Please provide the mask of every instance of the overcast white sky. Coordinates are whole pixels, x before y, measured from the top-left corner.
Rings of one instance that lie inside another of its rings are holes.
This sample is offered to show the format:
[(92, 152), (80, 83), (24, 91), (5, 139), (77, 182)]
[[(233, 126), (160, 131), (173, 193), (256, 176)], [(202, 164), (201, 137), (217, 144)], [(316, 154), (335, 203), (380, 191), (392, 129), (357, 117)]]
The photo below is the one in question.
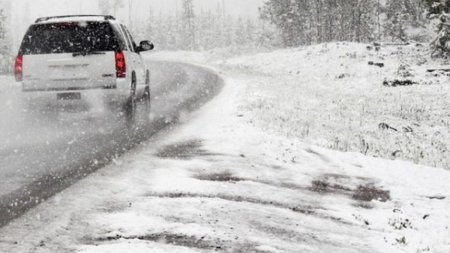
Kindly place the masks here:
[[(0, 2), (5, 1), (9, 1), (12, 5), (12, 17), (13, 35), (16, 46), (20, 41), (22, 36), (29, 24), (39, 17), (44, 16), (75, 14), (98, 14), (97, 0), (0, 0)], [(123, 14), (117, 14), (118, 18), (128, 22), (128, 15), (124, 15), (128, 12), (129, 1), (133, 2), (134, 22), (144, 22), (146, 13), (152, 8), (156, 14), (161, 11), (164, 13), (173, 12), (177, 7), (181, 8), (181, 0), (123, 0), (125, 7)], [(226, 12), (233, 15), (257, 17), (258, 13), (258, 8), (265, 0), (224, 0), (225, 6)], [(223, 0), (194, 0), (197, 11), (204, 9), (216, 9), (218, 5), (222, 3)]]

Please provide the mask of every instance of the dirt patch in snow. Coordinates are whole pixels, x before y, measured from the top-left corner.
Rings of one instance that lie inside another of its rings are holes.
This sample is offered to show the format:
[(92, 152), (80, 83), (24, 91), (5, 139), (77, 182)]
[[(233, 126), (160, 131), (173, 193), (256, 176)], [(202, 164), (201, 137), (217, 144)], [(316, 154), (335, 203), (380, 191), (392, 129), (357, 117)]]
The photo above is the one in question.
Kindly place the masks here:
[(244, 179), (234, 176), (232, 173), (228, 172), (220, 172), (222, 173), (218, 173), (199, 175), (195, 176), (195, 178), (203, 181), (207, 181), (224, 182), (236, 182), (243, 181)]
[[(110, 242), (120, 240), (136, 240), (147, 241), (176, 246), (185, 247), (193, 249), (204, 250), (216, 252), (225, 252), (248, 253), (266, 253), (266, 250), (260, 250), (256, 244), (247, 241), (239, 243), (221, 239), (219, 238), (208, 238), (205, 236), (199, 237), (181, 234), (174, 234), (166, 232), (161, 233), (156, 233), (139, 236), (127, 236), (119, 235), (95, 238), (94, 242)], [(239, 241), (239, 236), (234, 239)]]
[(260, 205), (271, 207), (279, 208), (289, 210), (300, 214), (307, 215), (311, 215), (319, 218), (333, 221), (341, 224), (352, 225), (345, 221), (340, 218), (327, 215), (322, 212), (324, 209), (320, 207), (307, 206), (303, 205), (288, 204), (280, 202), (264, 200), (260, 199), (242, 196), (231, 195), (223, 194), (212, 194), (190, 193), (181, 193), (153, 193), (145, 195), (148, 197), (164, 198), (177, 199), (195, 198), (204, 199), (219, 199), (239, 203), (244, 203)]
[(448, 197), (442, 196), (429, 196), (426, 198), (433, 200), (444, 200)]
[(312, 183), (312, 185), (310, 189), (315, 192), (322, 193), (329, 193), (346, 192), (351, 191), (351, 189), (341, 185), (337, 184), (332, 184), (325, 180), (313, 180)]
[(212, 194), (190, 193), (185, 193), (179, 192), (181, 193), (156, 193), (148, 194), (147, 197), (168, 198), (176, 199), (181, 198), (191, 198), (214, 199), (220, 199), (228, 201), (237, 202), (244, 202), (252, 204), (256, 204), (270, 206), (287, 209), (298, 212), (303, 213), (314, 213), (315, 208), (309, 207), (304, 207), (290, 206), (290, 205), (278, 202), (270, 201), (248, 197), (242, 196), (231, 195), (223, 194)]
[[(311, 185), (310, 190), (321, 194), (339, 194), (348, 196), (353, 199), (357, 201), (364, 202), (370, 202), (374, 200), (385, 202), (391, 200), (390, 192), (382, 189), (366, 178), (352, 178), (342, 175), (326, 174), (312, 181)], [(370, 207), (366, 204), (363, 203), (359, 206), (366, 207)], [(356, 183), (356, 187), (352, 186)]]
[(180, 234), (160, 233), (151, 234), (138, 236), (127, 236), (119, 235), (103, 237), (96, 238), (95, 241), (100, 242), (112, 241), (121, 240), (136, 240), (149, 241), (166, 244), (191, 248), (202, 249), (212, 249), (219, 250), (223, 248), (220, 246), (220, 242), (212, 242), (205, 240), (205, 237), (198, 238), (194, 236), (191, 236)]
[(203, 146), (202, 140), (190, 140), (181, 142), (168, 145), (164, 147), (156, 153), (156, 157), (165, 158), (183, 160), (189, 160), (195, 157), (206, 156), (218, 156), (222, 154), (220, 154), (209, 152), (201, 147)]
[(320, 153), (309, 148), (310, 149), (306, 149), (305, 151), (311, 154), (315, 155), (325, 162), (329, 163), (330, 161), (330, 159), (324, 155)]
[(289, 189), (290, 190), (302, 190), (300, 191), (308, 190), (308, 187), (295, 184), (291, 183), (275, 182), (268, 180), (263, 180), (246, 178), (238, 177), (227, 171), (223, 172), (208, 174), (199, 174), (193, 177), (202, 181), (223, 182), (229, 183), (246, 182), (250, 182), (267, 186), (272, 187)]
[(369, 202), (373, 200), (377, 200), (382, 202), (386, 202), (390, 200), (391, 199), (389, 190), (387, 191), (377, 188), (376, 186), (370, 185), (362, 186), (361, 184), (353, 193), (352, 198), (356, 200), (362, 201)]

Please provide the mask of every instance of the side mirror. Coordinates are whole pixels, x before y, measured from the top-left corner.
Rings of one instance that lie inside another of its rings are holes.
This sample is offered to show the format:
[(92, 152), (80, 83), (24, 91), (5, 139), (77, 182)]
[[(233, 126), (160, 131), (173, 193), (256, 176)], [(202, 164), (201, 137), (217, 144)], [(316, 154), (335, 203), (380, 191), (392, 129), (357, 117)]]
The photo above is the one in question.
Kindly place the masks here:
[(148, 51), (153, 50), (154, 48), (154, 44), (147, 40), (143, 40), (145, 41), (141, 41), (139, 46), (138, 49), (139, 52)]

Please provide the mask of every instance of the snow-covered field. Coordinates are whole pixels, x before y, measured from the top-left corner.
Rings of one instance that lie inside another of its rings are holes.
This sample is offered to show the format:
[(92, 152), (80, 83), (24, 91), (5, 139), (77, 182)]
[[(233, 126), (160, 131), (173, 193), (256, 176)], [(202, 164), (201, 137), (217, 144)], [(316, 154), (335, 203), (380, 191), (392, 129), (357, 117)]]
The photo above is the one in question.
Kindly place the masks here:
[[(450, 201), (450, 172), (443, 169), (417, 165), (412, 162), (368, 157), (358, 152), (387, 157), (389, 153), (401, 148), (401, 158), (414, 160), (414, 149), (424, 149), (445, 160), (449, 157), (436, 152), (435, 142), (448, 145), (448, 98), (448, 87), (435, 76), (432, 84), (407, 87), (383, 87), (384, 77), (394, 78), (400, 60), (410, 64), (413, 58), (408, 55), (415, 47), (405, 48), (404, 56), (390, 55), (396, 51), (392, 48), (376, 53), (359, 44), (330, 44), (306, 48), (285, 50), (257, 55), (214, 61), (215, 68), (224, 75), (227, 83), (222, 93), (198, 112), (182, 117), (182, 123), (175, 129), (159, 134), (131, 154), (114, 161), (111, 165), (82, 181), (0, 230), (0, 250), (7, 252), (303, 252), (450, 252)], [(205, 62), (206, 56), (172, 53), (168, 58)], [(387, 65), (383, 68), (368, 65), (367, 61), (382, 61)], [(419, 67), (411, 64), (412, 72), (425, 79)], [(441, 137), (432, 142), (429, 135), (439, 129)], [(418, 162), (427, 163), (438, 161), (424, 155)], [(380, 122), (392, 127), (379, 129)], [(355, 152), (344, 153), (323, 147)], [(412, 127), (413, 131), (404, 131), (403, 127)], [(361, 150), (364, 141), (369, 147)]]
[[(450, 96), (449, 75), (443, 71), (428, 73), (427, 69), (450, 69), (450, 66), (436, 60), (430, 59), (427, 45), (411, 45), (405, 46), (383, 45), (378, 52), (373, 45), (350, 43), (332, 43), (321, 45), (234, 57), (229, 55), (242, 53), (236, 50), (228, 52), (224, 50), (217, 50), (205, 53), (163, 53), (164, 58), (170, 57), (175, 60), (186, 59), (210, 63), (248, 80), (249, 85), (245, 92), (249, 98), (245, 106), (249, 114), (248, 123), (286, 137), (296, 137), (312, 144), (341, 151), (359, 152), (372, 156), (390, 159), (403, 159), (426, 165), (450, 169)], [(415, 85), (391, 87), (383, 85), (384, 81), (396, 81), (411, 80)], [(383, 64), (382, 68), (376, 64)]]

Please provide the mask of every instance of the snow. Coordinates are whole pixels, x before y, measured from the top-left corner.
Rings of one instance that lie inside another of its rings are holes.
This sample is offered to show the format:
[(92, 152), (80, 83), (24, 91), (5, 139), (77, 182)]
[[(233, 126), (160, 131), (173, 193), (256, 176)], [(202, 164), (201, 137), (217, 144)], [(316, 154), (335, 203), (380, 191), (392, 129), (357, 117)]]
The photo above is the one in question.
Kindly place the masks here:
[[(17, 99), (19, 92), (19, 88), (13, 80), (13, 77), (9, 76), (4, 76), (0, 75), (0, 99), (2, 107), (0, 110), (0, 118), (5, 120), (0, 120), (0, 129), (3, 131), (0, 131), (0, 139), (6, 142), (9, 133), (4, 129), (11, 124), (11, 121), (4, 119), (10, 119), (14, 117), (17, 112), (16, 108), (18, 103)], [(1, 146), (5, 143), (1, 143), (0, 146)], [(17, 125), (13, 127), (18, 127)]]
[[(373, 45), (351, 43), (328, 43), (314, 46), (280, 50), (270, 52), (231, 57), (221, 50), (215, 50), (204, 53), (181, 52), (161, 53), (161, 57), (169, 58), (175, 61), (185, 59), (212, 64), (235, 75), (249, 79), (249, 87), (246, 91), (250, 102), (245, 105), (250, 114), (248, 122), (273, 133), (300, 138), (306, 142), (327, 148), (343, 151), (358, 152), (378, 157), (407, 160), (426, 165), (450, 168), (450, 155), (448, 145), (450, 141), (449, 123), (450, 119), (446, 112), (450, 109), (449, 96), (448, 75), (439, 71), (435, 74), (426, 72), (430, 69), (449, 68), (440, 61), (430, 59), (427, 45), (415, 44), (406, 46), (390, 45), (382, 45), (378, 52)], [(382, 83), (396, 80), (410, 80), (418, 85), (402, 87), (387, 87)], [(369, 65), (369, 62), (385, 66)], [(382, 130), (383, 126), (389, 126), (389, 129)], [(279, 117), (273, 118), (274, 113)]]
[[(0, 163), (2, 182), (0, 186), (0, 198), (23, 190), (28, 193), (31, 184), (50, 176), (59, 182), (61, 175), (70, 171), (81, 174), (80, 168), (91, 167), (82, 165), (83, 161), (101, 164), (106, 158), (111, 159), (123, 152), (125, 147), (131, 147), (142, 139), (147, 139), (149, 134), (169, 125), (175, 113), (183, 110), (190, 111), (210, 98), (211, 94), (215, 94), (220, 84), (204, 86), (204, 82), (209, 81), (209, 73), (197, 68), (192, 69), (181, 64), (168, 66), (164, 64), (153, 65), (149, 63), (152, 70), (152, 95), (154, 99), (151, 125), (144, 127), (139, 126), (134, 133), (140, 138), (132, 138), (124, 133), (125, 123), (122, 119), (115, 117), (100, 103), (88, 112), (71, 113), (59, 112), (56, 120), (38, 113), (24, 113), (23, 98), (20, 85), (15, 82), (12, 77), (5, 77), (0, 79)], [(138, 123), (146, 118), (140, 102), (138, 109)]]
[[(441, 63), (429, 59), (426, 45), (394, 46), (382, 46), (379, 52), (367, 49), (368, 45), (352, 43), (331, 43), (311, 47), (292, 49), (240, 57), (225, 60), (221, 64), (237, 72), (253, 72), (257, 78), (252, 77), (250, 89), (247, 93), (252, 94), (248, 109), (253, 116), (249, 122), (277, 134), (302, 138), (310, 143), (342, 151), (361, 152), (365, 154), (392, 159), (404, 159), (427, 165), (450, 168), (448, 143), (450, 143), (449, 118), (446, 112), (450, 109), (448, 78), (445, 74), (432, 75), (427, 73), (427, 68), (433, 68)], [(402, 87), (383, 87), (383, 81), (398, 80), (417, 81), (417, 85)], [(399, 131), (392, 130), (380, 131), (379, 126), (384, 123)], [(385, 64), (382, 68), (367, 64), (370, 62)], [(275, 120), (271, 115), (276, 113), (278, 116)]]
[[(134, 151), (54, 197), (0, 230), (0, 249), (9, 252), (222, 252), (450, 252), (450, 215), (447, 211), (450, 207), (450, 172), (444, 169), (415, 164), (411, 161), (392, 160), (365, 156), (349, 144), (346, 153), (326, 148), (334, 129), (343, 142), (352, 143), (354, 133), (346, 128), (358, 122), (360, 136), (373, 135), (370, 144), (388, 146), (391, 137), (385, 131), (377, 135), (379, 119), (376, 113), (385, 112), (383, 120), (394, 126), (405, 123), (389, 106), (417, 101), (417, 95), (428, 94), (434, 103), (428, 106), (446, 106), (447, 87), (442, 83), (388, 89), (380, 84), (385, 76), (394, 77), (397, 64), (387, 51), (372, 57), (376, 60), (385, 59), (386, 69), (367, 66), (366, 46), (357, 44), (329, 44), (226, 59), (213, 59), (198, 54), (191, 60), (204, 65), (213, 65), (225, 78), (226, 86), (220, 95), (201, 109), (183, 118), (183, 123), (159, 133)], [(419, 122), (426, 130), (439, 115), (432, 114)], [(415, 97), (398, 99), (398, 93), (406, 92)], [(178, 59), (190, 60), (187, 54), (180, 51)], [(418, 145), (422, 139), (410, 138), (413, 145)], [(341, 74), (347, 74), (344, 80), (334, 78)], [(310, 125), (307, 135), (303, 128), (305, 124)], [(363, 104), (366, 114), (359, 113)]]
[[(49, 24), (58, 22), (77, 22), (96, 21), (105, 21), (106, 19), (105, 17), (93, 16), (83, 16), (79, 17), (75, 16), (67, 17), (56, 16), (52, 17), (44, 17), (37, 23), (42, 24)], [(119, 23), (113, 19), (108, 19), (107, 18), (108, 22), (115, 23)]]

